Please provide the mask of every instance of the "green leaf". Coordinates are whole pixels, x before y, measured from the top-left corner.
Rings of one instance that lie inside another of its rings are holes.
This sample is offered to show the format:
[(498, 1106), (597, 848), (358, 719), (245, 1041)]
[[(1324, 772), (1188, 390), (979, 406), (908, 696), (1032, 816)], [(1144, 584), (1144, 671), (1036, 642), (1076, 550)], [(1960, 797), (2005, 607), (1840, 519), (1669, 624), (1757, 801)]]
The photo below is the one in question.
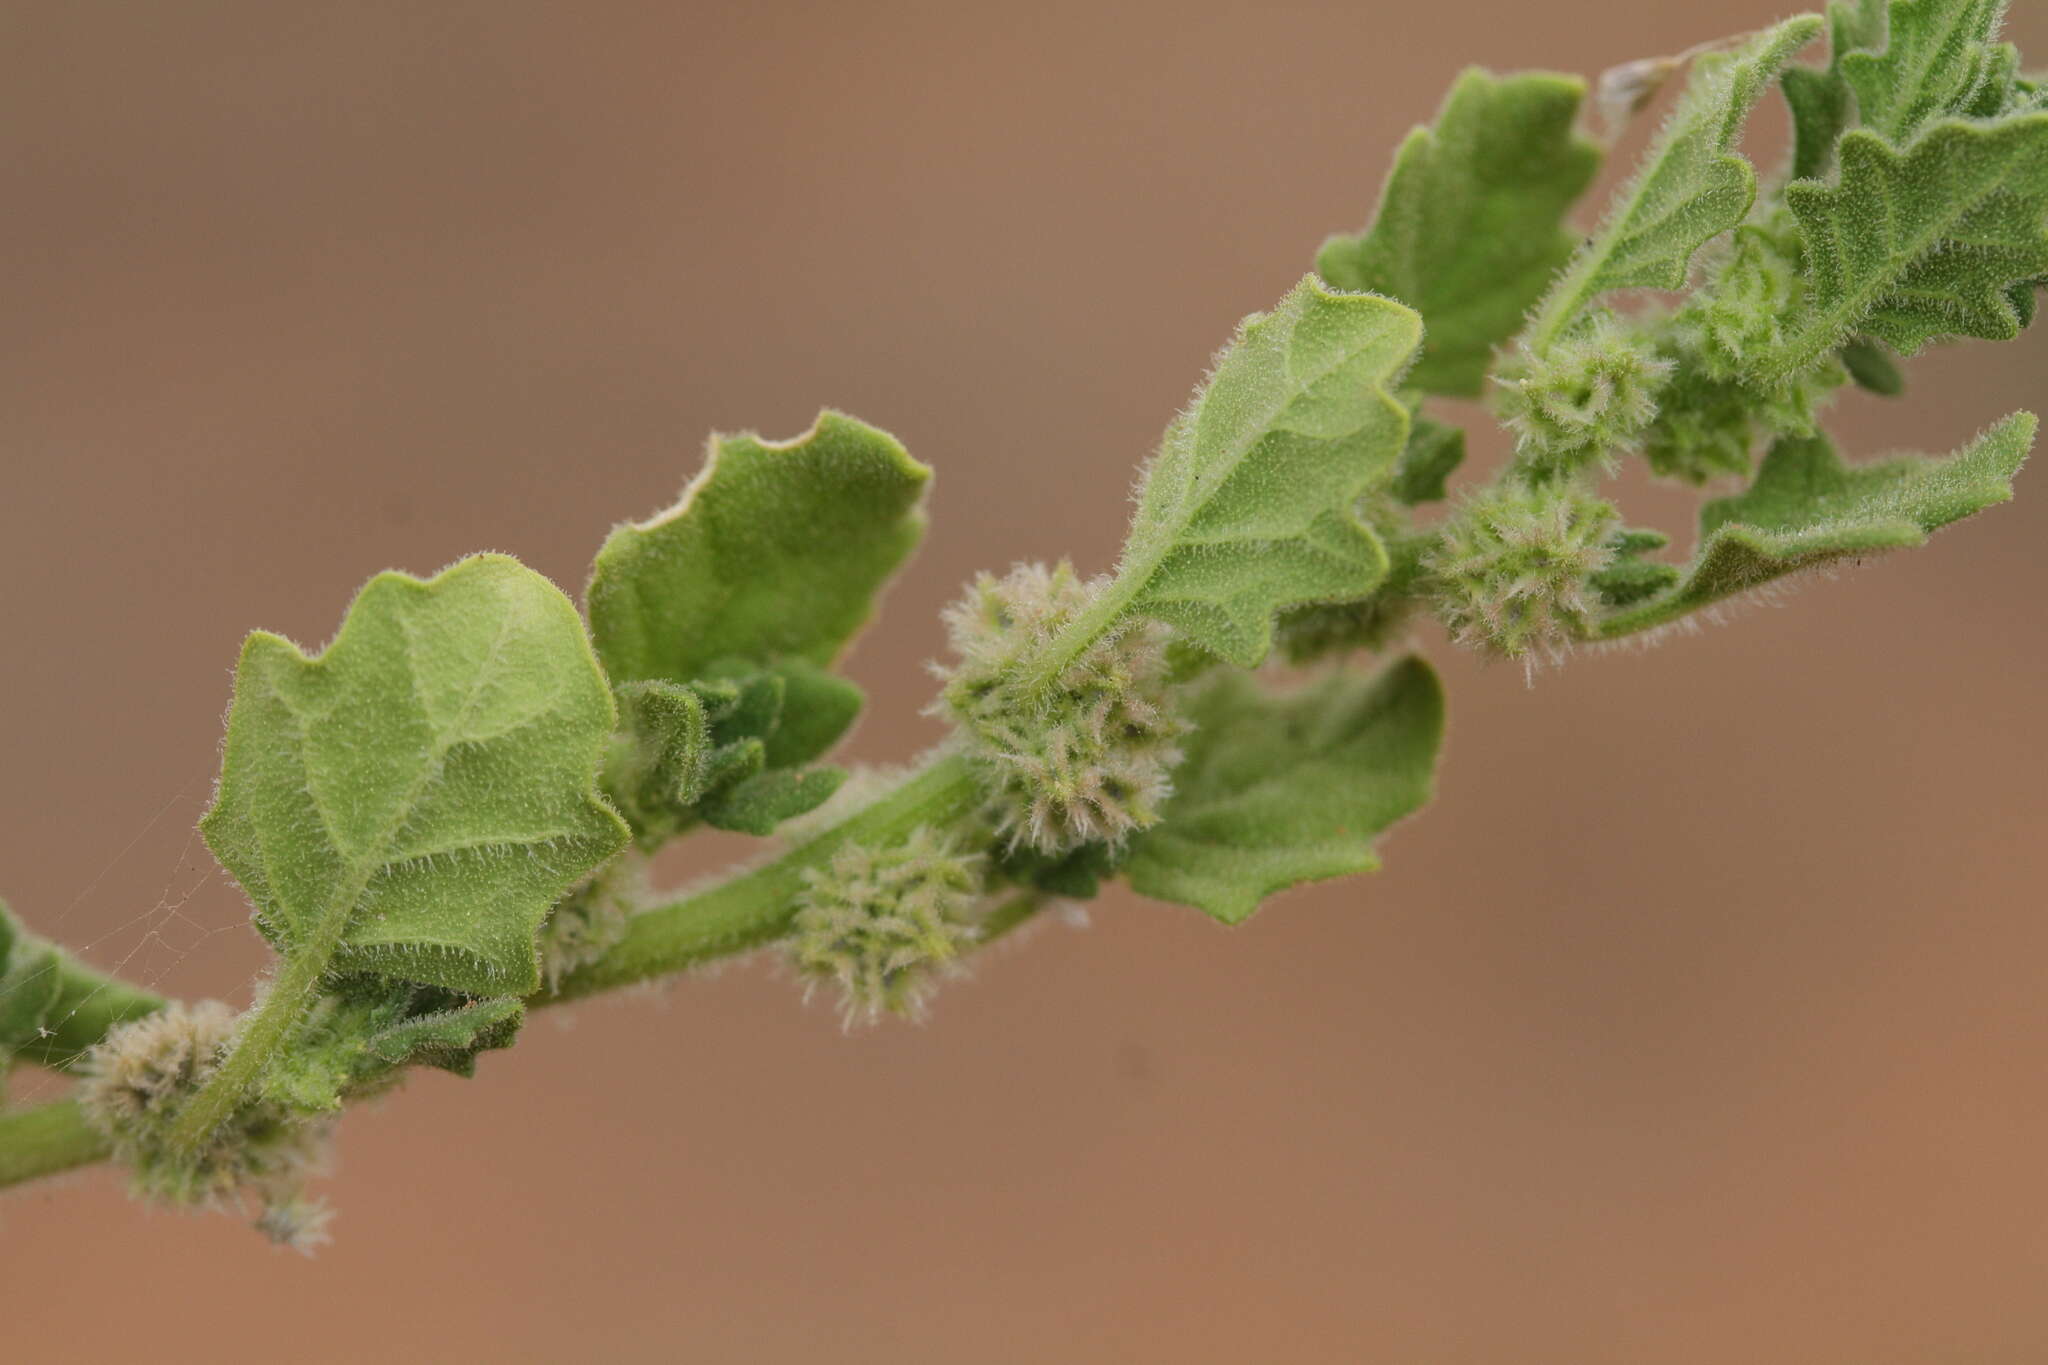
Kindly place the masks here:
[(1885, 44), (1887, 0), (1831, 0), (1826, 10), (1830, 37), (1830, 60), (1827, 68), (1789, 67), (1781, 78), (1782, 88), (1792, 112), (1794, 131), (1793, 177), (1802, 179), (1820, 177), (1833, 167), (1837, 140), (1855, 120), (1854, 94), (1842, 74), (1843, 57), (1860, 48), (1877, 49)]
[(1905, 378), (1895, 359), (1879, 344), (1864, 338), (1853, 338), (1840, 348), (1839, 355), (1845, 369), (1856, 384), (1864, 390), (1888, 397), (1900, 396), (1905, 390)]
[[(1841, 79), (1854, 93), (1859, 125), (1901, 147), (1926, 125), (1945, 116), (2001, 112), (2013, 72), (2006, 66), (2006, 51), (1995, 40), (2007, 0), (1891, 0), (1883, 45), (1869, 40), (1866, 20), (1863, 43), (1838, 57)], [(1988, 86), (1996, 88), (1991, 109), (1980, 109), (1977, 103)]]
[(1619, 532), (1607, 542), (1613, 556), (1606, 566), (1591, 575), (1588, 580), (1604, 605), (1611, 607), (1623, 607), (1657, 596), (1673, 588), (1682, 578), (1681, 572), (1673, 566), (1643, 558), (1646, 554), (1664, 548), (1669, 538), (1654, 530), (1630, 528)]
[(768, 442), (752, 435), (713, 437), (704, 467), (675, 506), (648, 521), (616, 528), (598, 555), (586, 598), (598, 652), (614, 684), (655, 678), (684, 683), (708, 676), (712, 664), (737, 658), (761, 667), (792, 658), (828, 666), (872, 615), (880, 588), (913, 551), (923, 532), (922, 500), (931, 473), (886, 433), (829, 410), (806, 433), (788, 442)]
[(1316, 258), (1318, 271), (1333, 288), (1388, 294), (1421, 312), (1427, 328), (1424, 349), (1407, 382), (1430, 393), (1479, 395), (1494, 349), (1520, 329), (1528, 310), (1574, 251), (1577, 238), (1562, 225), (1565, 216), (1596, 174), (1601, 158), (1598, 146), (1577, 134), (1574, 127), (1585, 86), (1576, 78), (1540, 72), (1499, 77), (1473, 67), (1458, 78), (1432, 127), (1417, 127), (1400, 148), (1369, 232), (1329, 238)]
[(1804, 305), (1762, 367), (1765, 379), (1789, 378), (1857, 333), (1873, 337), (1908, 355), (1932, 339), (1955, 336), (2010, 340), (2026, 321), (2014, 291), (2048, 272), (2048, 113), (2034, 113), (1987, 125), (1952, 121), (1931, 126), (1902, 153), (1871, 132), (1855, 130), (1842, 137), (1837, 183), (1795, 182), (1784, 193), (1803, 237)]
[(848, 776), (843, 770), (829, 766), (800, 771), (768, 768), (707, 797), (700, 807), (703, 818), (715, 828), (761, 836), (771, 834), (779, 823), (814, 810), (833, 795)]
[(1532, 335), (1538, 346), (1552, 341), (1570, 327), (1597, 296), (1622, 289), (1679, 289), (1685, 285), (1693, 256), (1706, 242), (1742, 223), (1756, 195), (1755, 173), (1749, 162), (1732, 149), (1751, 108), (1777, 72), (1821, 29), (1818, 16), (1801, 16), (1776, 25), (1732, 51), (1699, 56), (1687, 88), (1637, 174), (1618, 195), (1613, 210), (1557, 282), (1537, 313)]
[(865, 700), (859, 686), (798, 659), (788, 659), (775, 664), (771, 670), (781, 681), (784, 691), (781, 713), (773, 730), (765, 738), (765, 762), (770, 769), (792, 768), (813, 761), (831, 750), (852, 726)]
[(1194, 727), (1160, 824), (1133, 838), (1126, 872), (1133, 887), (1145, 895), (1196, 907), (1229, 925), (1242, 922), (1272, 893), (1298, 884), (1375, 869), (1372, 838), (1428, 801), (1443, 724), (1443, 697), (1435, 674), (1420, 659), (1406, 658), (1370, 679), (1340, 672), (1295, 695), (1271, 695), (1242, 673), (1221, 673), (1189, 698), (1188, 712)]
[(13, 915), (4, 901), (0, 901), (0, 1079), (16, 1051), (37, 1041), (52, 1024), (51, 1017), (63, 996), (59, 954), (55, 946), (30, 934)]
[(624, 843), (626, 828), (596, 794), (593, 781), (613, 719), (612, 701), (571, 603), (547, 581), (506, 556), (466, 558), (428, 582), (391, 572), (374, 578), (358, 595), (333, 643), (311, 659), (282, 637), (257, 631), (241, 650), (217, 799), (200, 826), (215, 855), (238, 878), (255, 906), (257, 923), (308, 989), (329, 971), (365, 972), (477, 994), (526, 994), (540, 985), (534, 933), (556, 899)]
[(2034, 415), (2021, 412), (2001, 421), (1962, 450), (1945, 458), (1900, 456), (1857, 467), (1846, 466), (1825, 437), (1780, 439), (1768, 453), (1753, 485), (1741, 495), (1711, 501), (1702, 508), (1700, 545), (1682, 583), (1671, 593), (1604, 618), (1597, 632), (1601, 638), (1613, 638), (1662, 625), (1786, 575), (1847, 559), (1922, 544), (1933, 531), (2012, 497), (2012, 480), (2031, 447), (2036, 425)]
[(1465, 432), (1460, 428), (1418, 417), (1413, 420), (1410, 435), (1396, 466), (1389, 490), (1395, 499), (1410, 506), (1443, 499), (1447, 496), (1446, 481), (1462, 462), (1465, 454)]
[(1139, 486), (1137, 511), (1117, 577), (1100, 600), (1056, 638), (1042, 667), (1053, 676), (1126, 612), (1148, 615), (1178, 628), (1194, 644), (1233, 663), (1255, 665), (1271, 648), (1274, 613), (1295, 604), (1356, 599), (1370, 594), (1388, 572), (1387, 550), (1354, 509), (1363, 494), (1386, 483), (1408, 438), (1409, 412), (1388, 390), (1411, 359), (1421, 338), (1421, 320), (1410, 308), (1382, 296), (1335, 293), (1310, 276), (1286, 296), (1272, 313), (1248, 318), (1192, 404), (1171, 426)]
[(415, 1016), (368, 1036), (363, 1047), (381, 1061), (394, 1065), (426, 1065), (467, 1077), (473, 1075), (478, 1053), (510, 1047), (524, 1017), (523, 1002), (516, 998), (498, 998), (473, 1001), (439, 1011)]

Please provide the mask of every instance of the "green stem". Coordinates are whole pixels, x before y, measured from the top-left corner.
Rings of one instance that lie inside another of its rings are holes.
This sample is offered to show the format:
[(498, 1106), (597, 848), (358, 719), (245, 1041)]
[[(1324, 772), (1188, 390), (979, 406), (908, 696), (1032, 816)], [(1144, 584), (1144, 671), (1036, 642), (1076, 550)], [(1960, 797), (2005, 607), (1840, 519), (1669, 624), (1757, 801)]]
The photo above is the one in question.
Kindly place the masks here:
[[(945, 826), (972, 814), (984, 797), (972, 760), (956, 755), (936, 759), (881, 797), (774, 861), (702, 892), (635, 915), (624, 939), (604, 956), (527, 1001), (533, 1007), (557, 1004), (668, 974), (772, 941), (786, 933), (807, 869), (821, 866), (847, 841), (889, 842), (905, 837), (920, 825)], [(244, 1030), (232, 1054), (181, 1114), (170, 1140), (197, 1145), (226, 1117), (295, 1021), (306, 998), (316, 990), (330, 954), (316, 946), (287, 965)], [(111, 1153), (107, 1141), (89, 1126), (75, 1102), (67, 1100), (0, 1115), (0, 1187), (102, 1160)], [(1016, 928), (1049, 902), (1046, 896), (1030, 891), (998, 906), (984, 923), (984, 944)], [(100, 984), (141, 1014), (164, 1003), (118, 983)]]
[(111, 1153), (108, 1141), (89, 1125), (78, 1105), (67, 1099), (20, 1111), (0, 1112), (0, 1187), (90, 1164), (106, 1158)]
[(567, 975), (554, 987), (529, 1001), (536, 1006), (560, 1003), (662, 976), (769, 942), (786, 934), (807, 870), (824, 865), (841, 845), (851, 841), (886, 843), (902, 839), (920, 825), (945, 826), (970, 815), (983, 799), (981, 783), (971, 760), (954, 754), (934, 761), (887, 794), (774, 861), (707, 890), (634, 915), (624, 938), (600, 959)]
[(196, 1152), (234, 1111), (248, 1088), (258, 1079), (274, 1052), (281, 1046), (316, 992), (337, 948), (345, 917), (329, 915), (324, 923), (332, 925), (286, 962), (246, 1024), (239, 1030), (228, 1055), (178, 1115), (166, 1141), (175, 1151)]
[(56, 1069), (70, 1070), (116, 1026), (162, 1009), (167, 1002), (153, 993), (100, 972), (58, 948), (51, 968), (58, 981), (58, 994), (46, 1013), (50, 1021), (46, 1032), (15, 1047), (14, 1056)]

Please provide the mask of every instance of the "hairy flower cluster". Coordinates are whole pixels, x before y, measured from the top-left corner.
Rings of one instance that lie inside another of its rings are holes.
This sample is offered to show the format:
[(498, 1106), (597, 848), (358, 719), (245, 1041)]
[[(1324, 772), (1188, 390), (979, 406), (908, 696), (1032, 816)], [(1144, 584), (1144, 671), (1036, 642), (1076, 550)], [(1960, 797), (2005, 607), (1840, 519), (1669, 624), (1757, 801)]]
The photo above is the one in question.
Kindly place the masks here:
[(981, 888), (980, 856), (960, 854), (945, 838), (921, 827), (902, 843), (882, 848), (850, 843), (838, 849), (825, 867), (807, 870), (788, 950), (794, 970), (812, 986), (829, 983), (839, 990), (844, 1025), (877, 1022), (884, 1012), (920, 1019), (940, 974), (957, 968), (961, 954), (980, 934), (970, 914)]
[(77, 1096), (88, 1118), (112, 1143), (116, 1156), (129, 1166), (138, 1192), (176, 1205), (211, 1205), (252, 1194), (264, 1207), (257, 1226), (302, 1251), (323, 1240), (326, 1217), (321, 1207), (302, 1198), (299, 1188), (324, 1154), (327, 1124), (300, 1118), (268, 1098), (241, 1105), (195, 1152), (174, 1151), (167, 1140), (182, 1108), (201, 1089), (226, 1052), (238, 1018), (226, 1004), (209, 1000), (190, 1005), (176, 1003), (113, 1030), (88, 1056)]
[(957, 661), (937, 671), (947, 681), (936, 709), (954, 719), (969, 750), (985, 760), (992, 777), (992, 811), (999, 833), (1013, 846), (1057, 855), (1091, 843), (1115, 843), (1157, 821), (1159, 808), (1171, 791), (1170, 772), (1181, 756), (1176, 742), (1186, 727), (1170, 705), (1165, 631), (1149, 623), (1133, 624), (1096, 641), (1048, 682), (1034, 681), (1028, 667), (1047, 642), (1094, 601), (1102, 585), (1084, 582), (1064, 563), (1057, 568), (1023, 564), (1001, 579), (983, 574), (945, 616)]
[(1611, 540), (1619, 519), (1614, 506), (1567, 485), (1524, 485), (1511, 483), (1478, 492), (1444, 524), (1441, 541), (1429, 562), (1437, 610), (1459, 643), (1529, 661), (1536, 652), (1553, 659), (1589, 631), (1598, 602), (1589, 581), (1614, 558)]
[(1522, 349), (1504, 367), (1497, 396), (1501, 420), (1516, 436), (1518, 463), (1532, 475), (1544, 478), (1569, 475), (1637, 446), (1657, 413), (1657, 394), (1671, 374), (1672, 362), (1658, 355), (1652, 341), (1610, 314), (1602, 314), (1582, 329), (1540, 349)]

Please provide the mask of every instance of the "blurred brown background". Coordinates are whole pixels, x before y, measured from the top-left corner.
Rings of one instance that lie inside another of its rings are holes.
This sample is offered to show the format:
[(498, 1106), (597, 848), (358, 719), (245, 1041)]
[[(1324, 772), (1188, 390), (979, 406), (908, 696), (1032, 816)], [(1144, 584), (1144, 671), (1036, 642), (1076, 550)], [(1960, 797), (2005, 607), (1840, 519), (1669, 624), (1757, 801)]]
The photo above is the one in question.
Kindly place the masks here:
[[(938, 999), (934, 1024), (848, 1037), (766, 963), (534, 1026), (469, 1084), (431, 1075), (344, 1125), (336, 1245), (311, 1262), (273, 1252), (235, 1220), (143, 1211), (104, 1169), (0, 1200), (0, 1336), (9, 1359), (651, 1361), (2030, 1362), (2048, 1360), (2048, 1001), (2041, 992), (2048, 488), (2035, 470), (2016, 503), (1907, 554), (1650, 652), (1581, 658), (1537, 682), (1444, 655), (1454, 714), (1438, 805), (1388, 840), (1383, 874), (1291, 895), (1241, 931), (1115, 893), (1082, 934), (1053, 925)], [(1589, 71), (1765, 22), (1778, 4), (1489, 3), (1453, 5), (32, 5), (0, 9), (0, 777), (0, 889), (31, 922), (176, 993), (236, 998), (262, 960), (238, 895), (189, 832), (207, 797), (237, 639), (258, 624), (318, 644), (368, 573), (505, 549), (574, 589), (608, 524), (665, 503), (713, 427), (793, 434), (826, 402), (891, 428), (940, 471), (931, 539), (852, 665), (874, 698), (852, 755), (894, 760), (935, 739), (921, 663), (942, 645), (935, 613), (970, 570), (1069, 552), (1090, 570), (1111, 562), (1132, 470), (1241, 314), (1272, 302), (1308, 265), (1321, 236), (1364, 219), (1393, 146), (1465, 61)], [(1921, 361), (1911, 402), (1846, 401), (1838, 425), (1851, 449), (1950, 448), (2011, 408), (2048, 402), (2042, 338)], [(1632, 512), (1676, 529), (1685, 500), (1628, 481)], [(2048, 58), (2048, 15), (2029, 0), (2015, 34)]]

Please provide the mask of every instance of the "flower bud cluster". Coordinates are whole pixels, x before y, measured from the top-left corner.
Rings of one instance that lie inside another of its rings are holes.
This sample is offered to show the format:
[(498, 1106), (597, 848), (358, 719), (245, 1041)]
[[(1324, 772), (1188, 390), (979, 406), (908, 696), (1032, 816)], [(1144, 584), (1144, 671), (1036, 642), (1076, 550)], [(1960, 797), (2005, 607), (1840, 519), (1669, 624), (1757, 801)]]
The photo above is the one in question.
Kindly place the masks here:
[(1094, 642), (1050, 681), (1033, 681), (1027, 666), (1060, 629), (1094, 602), (1102, 584), (1082, 581), (1065, 563), (1053, 569), (1022, 564), (1002, 579), (984, 574), (945, 615), (956, 660), (938, 671), (947, 682), (936, 709), (954, 720), (965, 745), (988, 765), (996, 828), (1012, 847), (1059, 855), (1090, 843), (1114, 843), (1156, 822), (1180, 754), (1176, 741), (1186, 728), (1171, 706), (1165, 630), (1148, 622), (1131, 623)]
[(324, 1239), (325, 1212), (301, 1196), (299, 1188), (324, 1155), (327, 1123), (308, 1120), (263, 1097), (244, 1103), (195, 1151), (176, 1151), (167, 1140), (183, 1107), (203, 1086), (225, 1055), (238, 1019), (226, 1004), (209, 1000), (190, 1005), (176, 1003), (116, 1028), (89, 1054), (77, 1097), (88, 1118), (111, 1142), (116, 1156), (129, 1166), (138, 1192), (175, 1205), (210, 1205), (252, 1194), (265, 1208), (257, 1225), (303, 1250)]
[(980, 856), (960, 854), (947, 839), (921, 827), (902, 843), (881, 848), (851, 842), (837, 849), (826, 866), (807, 870), (788, 950), (793, 968), (811, 986), (830, 983), (840, 991), (843, 1023), (876, 1023), (884, 1012), (920, 1019), (940, 975), (957, 967), (960, 956), (981, 932), (970, 914), (981, 889)]
[(1607, 313), (1572, 334), (1536, 350), (1522, 349), (1503, 368), (1497, 398), (1501, 419), (1517, 438), (1517, 463), (1536, 479), (1567, 476), (1611, 459), (1616, 453), (1637, 447), (1657, 412), (1657, 394), (1671, 374), (1672, 362), (1659, 356), (1651, 340)]
[(1591, 629), (1598, 601), (1589, 581), (1614, 558), (1610, 542), (1619, 520), (1614, 506), (1568, 485), (1526, 485), (1511, 481), (1481, 491), (1465, 501), (1444, 525), (1441, 540), (1429, 563), (1436, 609), (1459, 643), (1530, 663), (1537, 653), (1554, 660)]

